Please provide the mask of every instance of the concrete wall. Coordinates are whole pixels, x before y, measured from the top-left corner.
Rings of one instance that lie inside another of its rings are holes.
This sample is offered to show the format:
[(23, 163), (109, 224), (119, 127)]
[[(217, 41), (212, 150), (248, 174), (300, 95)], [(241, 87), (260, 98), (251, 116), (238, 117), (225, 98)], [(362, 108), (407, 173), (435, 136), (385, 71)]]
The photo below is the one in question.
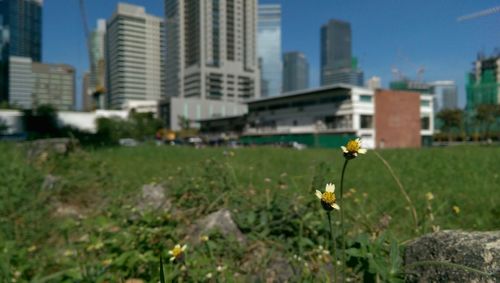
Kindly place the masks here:
[(383, 148), (421, 147), (420, 118), (420, 94), (415, 92), (384, 90), (376, 90), (375, 97), (375, 110), (376, 148)]

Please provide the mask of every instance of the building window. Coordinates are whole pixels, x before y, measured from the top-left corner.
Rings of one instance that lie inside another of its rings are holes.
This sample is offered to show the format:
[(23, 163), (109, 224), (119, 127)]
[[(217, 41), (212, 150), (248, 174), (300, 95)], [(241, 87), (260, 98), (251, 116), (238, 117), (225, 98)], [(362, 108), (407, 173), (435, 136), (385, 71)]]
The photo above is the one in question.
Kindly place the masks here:
[(425, 107), (429, 107), (430, 105), (430, 101), (428, 100), (421, 100), (420, 105)]
[(430, 128), (430, 118), (426, 116), (427, 117), (421, 117), (421, 129), (424, 130), (429, 130)]
[(363, 129), (372, 129), (373, 127), (373, 116), (371, 115), (361, 115), (360, 118), (360, 128)]
[(363, 102), (372, 102), (372, 96), (368, 95), (360, 95), (360, 101)]
[(351, 129), (352, 127), (352, 115), (344, 115), (340, 116), (327, 116), (324, 118), (324, 122), (328, 129)]

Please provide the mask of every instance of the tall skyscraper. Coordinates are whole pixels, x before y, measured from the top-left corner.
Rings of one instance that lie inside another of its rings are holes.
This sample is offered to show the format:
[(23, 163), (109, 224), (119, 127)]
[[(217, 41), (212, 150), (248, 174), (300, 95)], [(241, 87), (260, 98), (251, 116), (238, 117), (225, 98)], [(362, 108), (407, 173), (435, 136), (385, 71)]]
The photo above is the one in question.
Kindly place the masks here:
[(106, 107), (105, 97), (106, 93), (105, 68), (105, 45), (106, 25), (106, 21), (100, 18), (97, 22), (97, 27), (90, 35), (90, 49), (91, 63), (88, 81), (88, 91), (85, 95), (92, 97), (84, 97), (83, 101), (87, 101), (91, 108), (102, 109)]
[(357, 59), (352, 56), (352, 43), (351, 26), (348, 22), (332, 19), (321, 27), (321, 85), (323, 86), (338, 83), (344, 83), (361, 86), (364, 84), (363, 77), (363, 72), (358, 68)]
[(341, 72), (350, 72), (351, 68), (352, 49), (351, 30), (350, 23), (333, 19), (321, 27), (321, 85), (327, 85), (332, 84), (336, 75)]
[(277, 4), (260, 4), (258, 12), (258, 29), (257, 46), (261, 79), (261, 94), (263, 97), (276, 96), (281, 94), (282, 90), (282, 77), (281, 46), (281, 5)]
[(429, 83), (432, 87), (434, 97), (434, 113), (437, 113), (444, 109), (454, 109), (458, 107), (457, 94), (457, 87), (454, 81), (437, 81)]
[(288, 52), (283, 55), (283, 92), (289, 92), (299, 90), (307, 89), (309, 86), (309, 64), (307, 59), (303, 53), (299, 52)]
[(123, 109), (128, 102), (150, 100), (159, 101), (164, 91), (164, 77), (163, 73), (164, 59), (164, 26), (162, 18), (147, 14), (143, 7), (127, 4), (119, 3), (115, 12), (107, 23), (106, 34), (106, 63), (108, 103), (109, 108), (116, 109)]
[(256, 49), (257, 17), (257, 0), (207, 0), (203, 1), (193, 0), (165, 0), (166, 36), (166, 93), (168, 97), (194, 98), (223, 101), (238, 101), (258, 97), (260, 92), (260, 79)]
[(8, 100), (9, 65), (9, 56), (16, 56), (27, 57), (36, 62), (41, 61), (42, 31), (42, 0), (0, 0), (0, 27), (1, 25), (0, 42), (2, 47), (0, 57), (0, 100)]

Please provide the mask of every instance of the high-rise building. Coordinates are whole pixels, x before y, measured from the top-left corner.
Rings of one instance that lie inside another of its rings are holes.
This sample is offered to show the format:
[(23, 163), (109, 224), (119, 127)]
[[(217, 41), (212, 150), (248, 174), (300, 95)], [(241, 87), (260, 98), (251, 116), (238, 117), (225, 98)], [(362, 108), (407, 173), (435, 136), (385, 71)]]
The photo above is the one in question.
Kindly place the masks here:
[(302, 52), (288, 52), (283, 55), (283, 92), (288, 92), (307, 89), (309, 86), (309, 64), (307, 59)]
[(127, 4), (119, 3), (117, 9), (107, 23), (106, 34), (106, 77), (108, 100), (108, 107), (114, 109), (122, 109), (132, 101), (156, 101), (160, 100), (164, 91), (164, 24), (162, 18), (147, 14), (143, 7)]
[(71, 66), (64, 64), (48, 64), (33, 62), (32, 67), (34, 78), (34, 88), (33, 90), (34, 106), (45, 104), (51, 104), (59, 110), (75, 110), (75, 69)]
[(351, 26), (349, 22), (333, 19), (321, 27), (321, 80), (320, 82), (322, 86), (339, 83), (343, 83), (360, 86), (364, 85), (363, 72), (358, 68), (357, 59), (352, 56), (352, 43)]
[(380, 89), (382, 85), (381, 84), (381, 78), (377, 76), (372, 76), (366, 83), (366, 87), (373, 90)]
[(193, 121), (192, 126), (197, 127), (200, 119), (238, 115), (244, 114), (247, 108), (242, 102), (249, 99), (260, 97), (260, 76), (257, 52), (257, 0), (208, 0), (204, 1), (190, 0), (165, 0), (166, 42), (166, 98), (160, 106), (161, 117), (168, 127), (175, 130), (179, 129), (180, 116)]
[(28, 57), (35, 61), (41, 61), (42, 48), (42, 0), (0, 0), (0, 41), (1, 45), (0, 64), (0, 100), (8, 100), (9, 80), (8, 76), (9, 72), (9, 56), (15, 56)]
[(205, 1), (183, 0), (165, 0), (166, 36), (166, 93), (168, 97), (197, 98), (221, 101), (238, 101), (258, 97), (260, 92), (259, 84), (260, 78), (258, 65), (256, 36), (257, 32), (257, 0), (209, 0)]
[(106, 107), (106, 102), (105, 94), (106, 96), (105, 65), (105, 45), (106, 23), (105, 19), (99, 19), (97, 22), (97, 27), (90, 35), (90, 52), (91, 62), (88, 85), (88, 94), (89, 98), (82, 99), (89, 101), (91, 109), (92, 108), (102, 109)]
[(500, 53), (499, 53), (489, 57), (483, 55), (479, 55), (477, 60), (474, 63), (473, 71), (468, 75), (468, 81), (466, 85), (467, 98), (466, 107), (469, 110), (473, 110), (478, 106), (482, 104), (500, 104)]
[(258, 27), (257, 46), (261, 79), (260, 85), (261, 91), (261, 96), (266, 97), (280, 95), (282, 91), (282, 73), (281, 50), (281, 5), (277, 4), (260, 4), (258, 12)]
[(432, 87), (434, 97), (434, 113), (437, 113), (444, 109), (454, 109), (458, 107), (457, 94), (457, 87), (454, 81), (437, 81), (429, 83)]
[(350, 72), (351, 68), (352, 48), (351, 31), (351, 27), (350, 23), (333, 19), (321, 27), (321, 85), (326, 85), (333, 84), (333, 82), (335, 75), (341, 72)]
[(9, 61), (10, 72), (9, 75), (9, 83), (10, 103), (24, 109), (28, 109), (36, 107), (43, 104), (49, 104), (55, 107), (59, 110), (74, 110), (75, 106), (75, 69), (69, 65), (61, 64), (45, 64), (37, 62), (33, 62), (31, 58), (27, 57), (10, 56)]

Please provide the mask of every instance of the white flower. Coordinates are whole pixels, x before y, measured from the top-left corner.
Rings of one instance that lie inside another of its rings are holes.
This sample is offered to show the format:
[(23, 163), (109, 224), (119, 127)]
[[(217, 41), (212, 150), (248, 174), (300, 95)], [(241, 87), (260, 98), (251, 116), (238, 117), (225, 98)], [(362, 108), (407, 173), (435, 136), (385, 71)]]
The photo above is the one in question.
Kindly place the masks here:
[(321, 200), (322, 205), (325, 210), (329, 211), (333, 209), (339, 210), (340, 208), (336, 202), (336, 197), (334, 193), (335, 189), (335, 185), (332, 183), (330, 183), (326, 185), (325, 191), (326, 192), (322, 193), (318, 190), (316, 190), (315, 194), (317, 198)]

